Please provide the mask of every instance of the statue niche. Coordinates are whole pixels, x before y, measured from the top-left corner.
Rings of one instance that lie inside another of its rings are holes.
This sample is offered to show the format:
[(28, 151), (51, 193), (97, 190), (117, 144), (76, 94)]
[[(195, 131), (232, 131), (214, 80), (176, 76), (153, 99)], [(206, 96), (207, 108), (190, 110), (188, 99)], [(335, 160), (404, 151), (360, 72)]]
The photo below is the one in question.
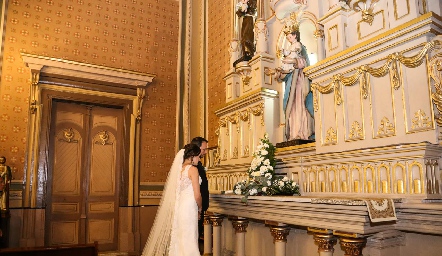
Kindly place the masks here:
[(242, 18), (241, 27), (240, 39), (241, 45), (241, 57), (233, 63), (233, 67), (236, 67), (237, 64), (244, 61), (249, 61), (253, 56), (255, 52), (254, 26), (254, 21), (256, 16), (257, 10), (257, 0), (240, 0), (236, 6), (236, 15), (240, 18)]
[(283, 30), (286, 40), (282, 50), (279, 50), (278, 54), (281, 58), (282, 65), (276, 69), (276, 75), (275, 77), (278, 82), (283, 83), (284, 92), (283, 97), (283, 111), (285, 115), (285, 129), (284, 133), (286, 141), (297, 140), (305, 142), (309, 142), (314, 140), (314, 117), (312, 92), (310, 90), (310, 81), (304, 76), (303, 69), (309, 65), (309, 59), (306, 47), (301, 42), (301, 37), (299, 27), (299, 22), (296, 12), (290, 14), (290, 19), (287, 20)]

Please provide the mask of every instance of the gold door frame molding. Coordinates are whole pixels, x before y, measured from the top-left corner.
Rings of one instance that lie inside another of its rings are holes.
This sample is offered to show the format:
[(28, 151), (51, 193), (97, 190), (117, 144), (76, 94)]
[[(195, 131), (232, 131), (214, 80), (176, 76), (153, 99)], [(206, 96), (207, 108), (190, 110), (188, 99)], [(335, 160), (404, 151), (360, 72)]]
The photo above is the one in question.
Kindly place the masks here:
[[(140, 129), (141, 111), (145, 94), (145, 89), (147, 85), (151, 83), (155, 77), (155, 74), (137, 72), (128, 70), (119, 69), (96, 65), (30, 54), (22, 53), (22, 58), (26, 65), (30, 70), (31, 77), (29, 121), (28, 122), (27, 151), (25, 167), (25, 191), (23, 207), (38, 207), (37, 196), (37, 189), (39, 177), (39, 171), (40, 165), (39, 160), (41, 136), (42, 116), (43, 112), (42, 89), (49, 89), (56, 92), (78, 94), (93, 97), (103, 97), (118, 100), (125, 100), (131, 102), (132, 113), (130, 115), (130, 122), (129, 133), (130, 141), (128, 167), (128, 205), (131, 206), (138, 203), (138, 193), (134, 193), (138, 188), (139, 167)], [(63, 77), (80, 83), (85, 81), (101, 86), (98, 90), (90, 87), (77, 87), (70, 84), (59, 83), (51, 84), (47, 84), (41, 81), (41, 75), (58, 78)]]

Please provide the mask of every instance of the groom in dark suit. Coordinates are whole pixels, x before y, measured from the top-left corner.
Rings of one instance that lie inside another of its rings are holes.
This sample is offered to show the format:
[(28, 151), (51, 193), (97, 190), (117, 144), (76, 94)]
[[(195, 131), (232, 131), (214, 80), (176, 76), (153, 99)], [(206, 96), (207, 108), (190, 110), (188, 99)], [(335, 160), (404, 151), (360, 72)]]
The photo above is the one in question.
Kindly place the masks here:
[[(199, 238), (203, 237), (204, 228), (203, 230), (204, 214), (207, 209), (208, 209), (209, 205), (209, 200), (208, 181), (206, 175), (205, 167), (202, 165), (201, 161), (199, 161), (197, 167), (200, 176), (202, 180), (200, 187), (200, 190), (202, 198), (202, 206), (201, 217), (199, 218), (198, 227)], [(204, 138), (200, 137), (196, 137), (192, 139), (191, 143), (196, 145), (200, 147), (201, 151), (200, 155), (200, 159), (202, 159), (208, 151), (208, 141)]]

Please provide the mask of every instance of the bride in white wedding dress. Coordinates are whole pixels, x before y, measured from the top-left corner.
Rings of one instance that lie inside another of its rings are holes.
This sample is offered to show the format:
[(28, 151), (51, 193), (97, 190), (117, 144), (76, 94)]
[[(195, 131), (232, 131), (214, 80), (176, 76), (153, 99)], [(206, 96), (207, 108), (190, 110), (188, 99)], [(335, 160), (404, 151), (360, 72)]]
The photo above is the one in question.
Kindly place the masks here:
[(200, 187), (201, 179), (195, 166), (199, 162), (200, 148), (194, 144), (188, 144), (177, 153), (171, 168), (167, 179), (158, 211), (148, 239), (143, 252), (142, 256), (200, 256), (198, 245), (198, 220), (202, 205), (202, 200), (200, 192)]

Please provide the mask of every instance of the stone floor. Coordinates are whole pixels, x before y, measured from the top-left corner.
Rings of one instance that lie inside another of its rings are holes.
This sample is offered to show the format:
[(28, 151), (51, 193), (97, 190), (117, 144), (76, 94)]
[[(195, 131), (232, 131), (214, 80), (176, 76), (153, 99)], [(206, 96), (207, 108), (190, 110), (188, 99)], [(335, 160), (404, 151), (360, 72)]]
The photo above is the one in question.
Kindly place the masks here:
[[(101, 252), (97, 255), (100, 256), (141, 256), (138, 254), (132, 254), (124, 252)], [(199, 248), (202, 256), (204, 249), (204, 244), (202, 240), (199, 240)]]

